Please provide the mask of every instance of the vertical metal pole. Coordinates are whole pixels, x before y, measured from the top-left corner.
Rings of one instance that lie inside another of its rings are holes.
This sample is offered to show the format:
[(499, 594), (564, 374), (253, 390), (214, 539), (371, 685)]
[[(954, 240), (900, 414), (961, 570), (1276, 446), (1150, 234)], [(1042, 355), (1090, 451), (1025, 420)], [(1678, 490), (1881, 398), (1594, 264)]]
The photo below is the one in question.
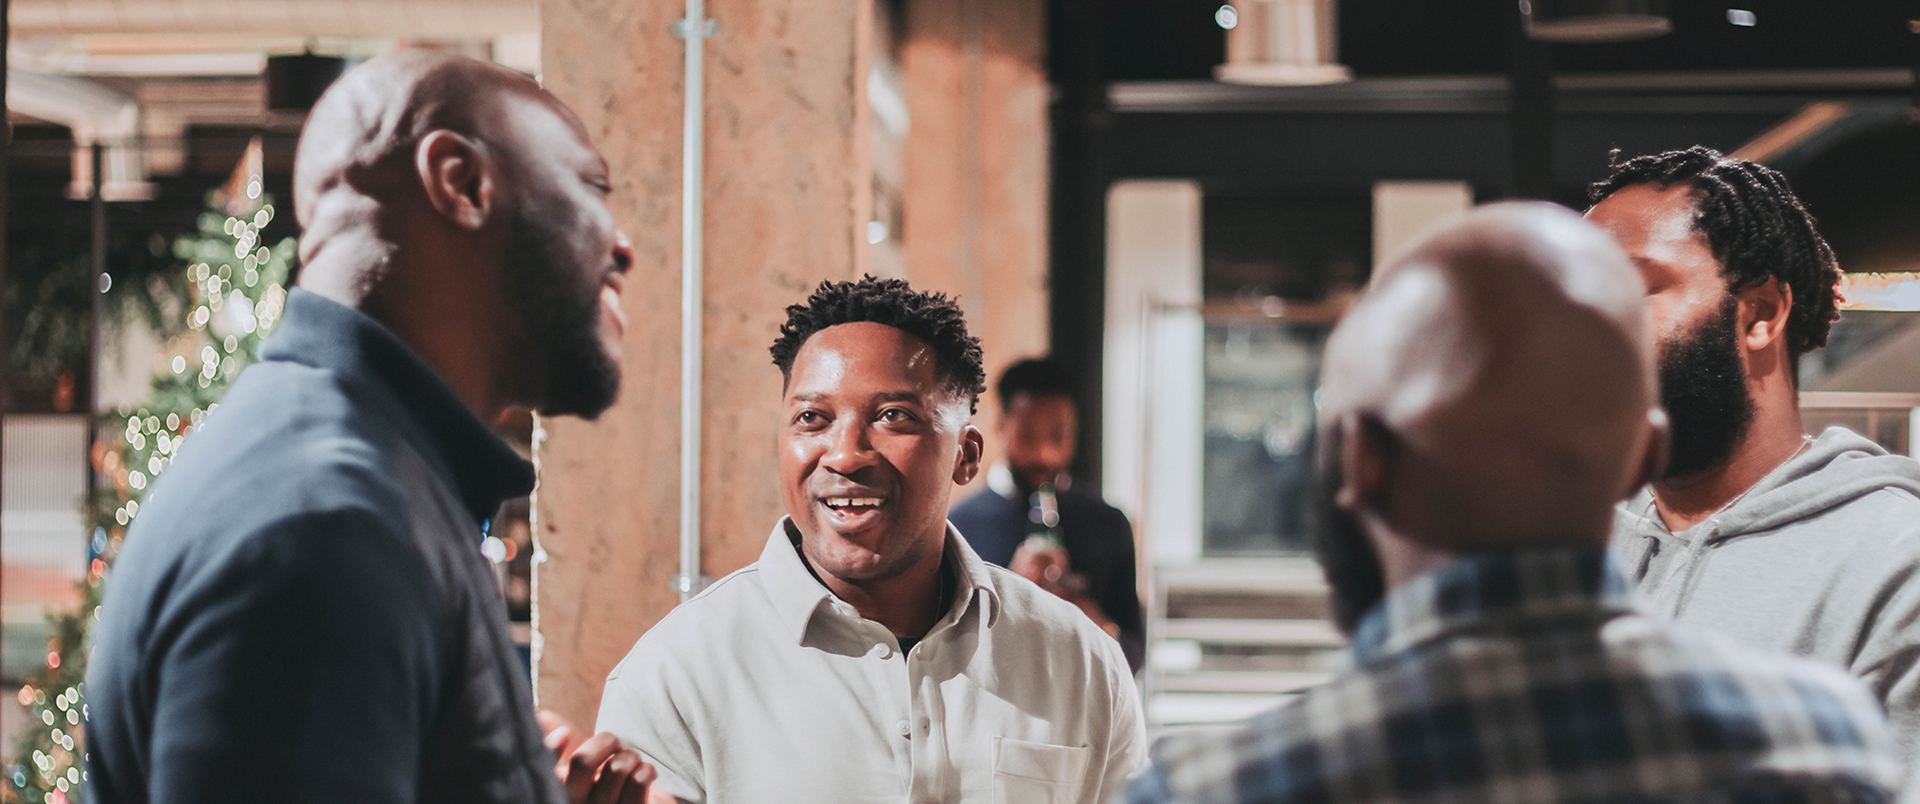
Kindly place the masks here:
[(683, 603), (700, 590), (700, 543), (702, 388), (703, 272), (702, 237), (704, 40), (707, 33), (704, 0), (686, 0), (683, 27), (685, 46), (683, 133), (681, 418), (680, 577), (675, 581)]

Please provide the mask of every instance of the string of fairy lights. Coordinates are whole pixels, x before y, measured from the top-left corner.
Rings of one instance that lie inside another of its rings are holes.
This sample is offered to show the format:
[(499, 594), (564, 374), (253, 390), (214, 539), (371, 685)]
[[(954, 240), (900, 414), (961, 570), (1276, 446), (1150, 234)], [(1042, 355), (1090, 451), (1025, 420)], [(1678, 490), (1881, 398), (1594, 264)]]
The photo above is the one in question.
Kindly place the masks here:
[(255, 174), (240, 193), (212, 193), (195, 233), (174, 242), (174, 255), (184, 263), (190, 296), (184, 309), (184, 327), (165, 341), (146, 401), (104, 414), (91, 461), (99, 483), (86, 513), (91, 528), (88, 568), (81, 586), (81, 607), (54, 618), (43, 672), (20, 688), (18, 701), (40, 725), (24, 730), (5, 769), (0, 801), (28, 804), (69, 804), (78, 800), (86, 780), (84, 734), (87, 715), (84, 680), (89, 628), (96, 620), (102, 586), (129, 526), (137, 518), (144, 495), (258, 352), (258, 347), (284, 313), (294, 245), (291, 237), (272, 247), (262, 245), (262, 232), (275, 217), (274, 207)]

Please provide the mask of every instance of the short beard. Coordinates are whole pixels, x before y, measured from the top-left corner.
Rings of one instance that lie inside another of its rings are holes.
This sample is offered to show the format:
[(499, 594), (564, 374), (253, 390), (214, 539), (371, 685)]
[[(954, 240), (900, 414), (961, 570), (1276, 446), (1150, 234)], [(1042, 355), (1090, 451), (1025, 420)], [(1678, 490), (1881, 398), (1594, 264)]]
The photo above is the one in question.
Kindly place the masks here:
[(1316, 468), (1310, 494), (1311, 504), (1307, 516), (1310, 549), (1323, 570), (1330, 587), (1330, 605), (1333, 623), (1344, 633), (1351, 635), (1365, 615), (1385, 597), (1385, 578), (1382, 566), (1371, 542), (1355, 515), (1339, 507), (1334, 499), (1343, 481), (1343, 472), (1339, 462), (1342, 435), (1335, 429), (1326, 432), (1316, 453)]
[(1736, 335), (1738, 301), (1729, 296), (1714, 314), (1679, 341), (1664, 345), (1659, 362), (1662, 405), (1669, 416), (1672, 440), (1669, 460), (1662, 480), (1694, 476), (1727, 462), (1748, 430), (1754, 415), (1754, 403), (1748, 392)]
[(563, 222), (546, 219), (539, 210), (563, 210), (565, 205), (534, 202), (513, 211), (504, 269), (503, 287), (508, 295), (507, 302), (522, 324), (527, 337), (526, 360), (514, 369), (528, 372), (539, 381), (537, 410), (544, 415), (575, 415), (592, 420), (612, 405), (618, 393), (622, 371), (599, 338), (601, 276), (582, 277), (569, 263), (571, 259), (563, 245), (568, 227)]

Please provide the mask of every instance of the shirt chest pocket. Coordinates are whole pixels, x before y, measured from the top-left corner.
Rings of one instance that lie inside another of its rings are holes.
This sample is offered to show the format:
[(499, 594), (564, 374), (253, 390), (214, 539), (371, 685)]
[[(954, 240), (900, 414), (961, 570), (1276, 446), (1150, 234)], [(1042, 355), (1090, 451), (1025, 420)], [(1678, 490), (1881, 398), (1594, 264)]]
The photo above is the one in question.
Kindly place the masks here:
[(994, 766), (993, 787), (995, 804), (1071, 804), (1080, 798), (1092, 749), (1085, 746), (1062, 746), (1029, 742), (997, 736), (994, 740)]

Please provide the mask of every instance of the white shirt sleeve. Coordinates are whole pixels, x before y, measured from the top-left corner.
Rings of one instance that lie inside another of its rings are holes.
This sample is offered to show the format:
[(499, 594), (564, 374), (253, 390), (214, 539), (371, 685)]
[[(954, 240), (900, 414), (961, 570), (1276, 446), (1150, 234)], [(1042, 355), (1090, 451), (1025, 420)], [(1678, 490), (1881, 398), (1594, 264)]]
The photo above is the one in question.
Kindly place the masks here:
[(653, 787), (690, 804), (703, 804), (706, 798), (700, 748), (694, 734), (671, 698), (669, 673), (657, 662), (639, 661), (640, 652), (647, 647), (644, 640), (609, 675), (603, 694), (595, 731), (612, 732), (625, 746), (639, 750), (659, 774)]

